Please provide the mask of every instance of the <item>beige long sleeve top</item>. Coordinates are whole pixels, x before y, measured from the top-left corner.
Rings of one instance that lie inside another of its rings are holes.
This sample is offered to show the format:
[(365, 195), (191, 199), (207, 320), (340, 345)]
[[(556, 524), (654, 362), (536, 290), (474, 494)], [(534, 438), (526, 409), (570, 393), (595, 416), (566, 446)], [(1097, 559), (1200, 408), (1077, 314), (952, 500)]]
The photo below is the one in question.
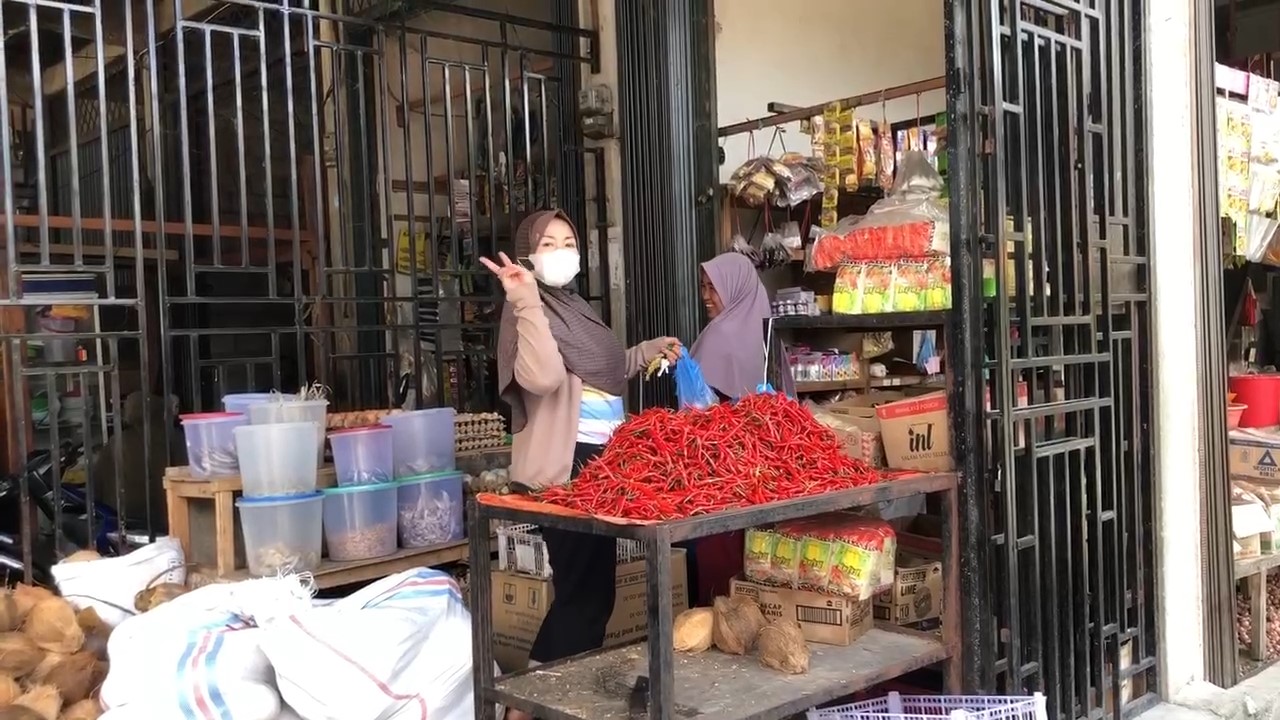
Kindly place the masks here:
[[(507, 302), (512, 303), (518, 337), (514, 376), (524, 401), (527, 418), (525, 428), (513, 436), (511, 480), (534, 489), (560, 485), (570, 480), (583, 386), (581, 379), (569, 372), (551, 330), (535, 285), (530, 283), (507, 293)], [(629, 379), (663, 350), (663, 341), (659, 339), (646, 342), (626, 350), (626, 371)]]

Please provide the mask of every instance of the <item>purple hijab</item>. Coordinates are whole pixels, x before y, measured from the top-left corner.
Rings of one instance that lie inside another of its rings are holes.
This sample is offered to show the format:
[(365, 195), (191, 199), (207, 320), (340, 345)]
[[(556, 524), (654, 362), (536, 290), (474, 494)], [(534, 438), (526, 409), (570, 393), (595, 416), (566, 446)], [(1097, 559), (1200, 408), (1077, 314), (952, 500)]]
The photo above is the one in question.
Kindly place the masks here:
[(751, 260), (740, 253), (728, 252), (703, 263), (702, 267), (719, 296), (723, 309), (706, 327), (692, 346), (691, 355), (697, 361), (708, 384), (718, 392), (730, 398), (737, 398), (754, 392), (765, 379), (764, 321), (772, 314), (767, 293)]

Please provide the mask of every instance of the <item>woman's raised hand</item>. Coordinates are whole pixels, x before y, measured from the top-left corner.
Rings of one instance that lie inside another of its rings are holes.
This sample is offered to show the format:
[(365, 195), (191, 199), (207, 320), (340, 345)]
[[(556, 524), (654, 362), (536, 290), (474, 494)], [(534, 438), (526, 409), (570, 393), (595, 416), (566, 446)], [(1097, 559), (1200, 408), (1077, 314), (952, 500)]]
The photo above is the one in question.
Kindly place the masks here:
[(480, 262), (498, 277), (502, 284), (504, 291), (509, 292), (517, 288), (535, 283), (535, 279), (531, 272), (520, 265), (512, 262), (504, 252), (500, 252), (498, 256), (502, 264), (500, 265), (485, 257), (480, 257)]

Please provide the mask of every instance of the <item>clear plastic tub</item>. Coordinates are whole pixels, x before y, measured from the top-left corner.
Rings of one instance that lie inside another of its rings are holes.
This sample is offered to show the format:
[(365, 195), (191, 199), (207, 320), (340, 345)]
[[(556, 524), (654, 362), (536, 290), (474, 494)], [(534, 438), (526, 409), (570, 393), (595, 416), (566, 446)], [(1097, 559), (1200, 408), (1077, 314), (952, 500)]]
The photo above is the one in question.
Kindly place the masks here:
[(395, 479), (403, 479), (436, 472), (455, 470), (455, 412), (453, 408), (434, 408), (394, 414), (383, 419), (383, 423), (391, 426), (394, 431), (393, 444)]
[(180, 416), (185, 438), (190, 471), (193, 478), (205, 480), (217, 477), (234, 476), (239, 473), (238, 453), (233, 432), (235, 428), (246, 425), (248, 421), (245, 415), (223, 412), (188, 414)]
[(329, 435), (333, 453), (338, 486), (355, 486), (391, 482), (393, 478), (393, 429), (382, 424), (335, 431)]
[(312, 572), (319, 568), (322, 546), (323, 495), (317, 492), (306, 495), (282, 497), (241, 498), (236, 501), (239, 512), (249, 573), (254, 576), (267, 577), (290, 573)]
[(236, 447), (239, 459), (243, 494), (248, 497), (290, 496), (314, 493), (317, 489), (317, 467), (313, 460), (315, 453), (316, 436), (312, 422), (262, 425), (242, 425), (234, 430)]
[(296, 399), (295, 395), (265, 392), (255, 392), (251, 393), (237, 393), (225, 395), (222, 400), (224, 410), (228, 412), (234, 412), (248, 415), (248, 409), (251, 405), (283, 399)]
[(340, 487), (324, 490), (324, 534), (330, 560), (351, 561), (383, 557), (397, 551), (397, 530), (396, 513), (397, 489), (395, 485), (382, 484)]
[(418, 548), (458, 541), (464, 537), (463, 513), (464, 504), (463, 491), (463, 473), (454, 471), (405, 478), (397, 483), (397, 510), (400, 544), (406, 548)]
[(317, 440), (316, 451), (316, 466), (323, 465), (324, 455), (324, 446), (328, 400), (299, 400), (292, 396), (287, 399), (274, 399), (270, 402), (252, 404), (249, 408), (248, 416), (252, 425), (310, 422), (314, 425)]

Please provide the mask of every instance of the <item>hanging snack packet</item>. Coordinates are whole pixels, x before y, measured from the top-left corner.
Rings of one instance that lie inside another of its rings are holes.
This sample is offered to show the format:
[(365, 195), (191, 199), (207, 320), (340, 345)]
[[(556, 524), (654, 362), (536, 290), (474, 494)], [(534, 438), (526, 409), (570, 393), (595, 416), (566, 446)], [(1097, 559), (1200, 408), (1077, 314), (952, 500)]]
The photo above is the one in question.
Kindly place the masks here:
[(896, 161), (893, 134), (887, 123), (882, 123), (877, 139), (878, 147), (878, 167), (877, 180), (879, 187), (887, 193), (892, 190), (896, 165)]
[(877, 164), (876, 159), (878, 151), (872, 124), (870, 120), (859, 120), (857, 126), (859, 154), (858, 177), (860, 187), (874, 187), (877, 180)]

